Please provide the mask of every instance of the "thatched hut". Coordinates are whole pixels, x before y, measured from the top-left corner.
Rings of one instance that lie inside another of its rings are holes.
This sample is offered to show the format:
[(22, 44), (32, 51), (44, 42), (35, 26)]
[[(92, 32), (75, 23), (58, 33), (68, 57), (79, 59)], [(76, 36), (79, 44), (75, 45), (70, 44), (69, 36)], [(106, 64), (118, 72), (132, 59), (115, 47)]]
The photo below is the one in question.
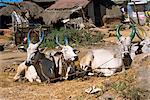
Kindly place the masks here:
[(44, 9), (39, 6), (35, 3), (27, 1), (23, 2), (11, 4), (7, 6), (0, 9), (0, 16), (3, 16), (1, 15), (6, 16), (10, 16), (13, 10), (14, 11), (15, 10), (17, 12), (23, 12), (27, 10), (30, 12), (31, 16), (34, 16), (42, 12)]
[(43, 19), (45, 23), (45, 24), (49, 25), (53, 23), (55, 23), (59, 20), (62, 19), (66, 19), (70, 17), (70, 15), (74, 13), (75, 12), (82, 11), (86, 6), (87, 8), (87, 5), (91, 2), (88, 0), (57, 0), (53, 5), (48, 8), (41, 14), (39, 16), (43, 17)]
[(108, 8), (114, 4), (111, 0), (57, 0), (55, 3), (48, 8), (41, 14), (38, 16), (42, 16), (44, 20), (45, 24), (50, 25), (50, 24), (58, 22), (60, 20), (70, 18), (71, 15), (75, 16), (77, 16), (73, 14), (76, 13), (81, 13), (79, 14), (80, 16), (78, 17), (83, 17), (83, 19), (86, 18), (91, 18), (94, 24), (95, 22), (96, 26), (101, 26), (103, 25), (102, 18), (105, 13), (106, 15), (106, 8)]
[(7, 6), (0, 9), (0, 21), (1, 19), (0, 24), (0, 28), (3, 28), (7, 25), (5, 24), (11, 23), (11, 15), (12, 11), (17, 11), (15, 12), (20, 13), (25, 11), (29, 11), (31, 17), (35, 17), (33, 16), (37, 15), (43, 11), (45, 10), (39, 6), (35, 3), (27, 1), (23, 2), (17, 3), (11, 3)]
[(49, 7), (50, 6), (55, 3), (56, 0), (31, 0), (31, 1), (36, 3), (37, 4), (41, 7), (45, 9)]

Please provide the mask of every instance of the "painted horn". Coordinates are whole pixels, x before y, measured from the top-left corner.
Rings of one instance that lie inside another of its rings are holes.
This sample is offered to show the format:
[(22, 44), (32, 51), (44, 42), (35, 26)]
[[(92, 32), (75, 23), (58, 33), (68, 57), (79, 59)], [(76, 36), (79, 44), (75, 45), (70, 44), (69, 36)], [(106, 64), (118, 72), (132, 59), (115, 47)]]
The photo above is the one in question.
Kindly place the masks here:
[(68, 45), (68, 40), (66, 36), (64, 36), (65, 45)]
[(55, 41), (58, 46), (62, 47), (63, 46), (59, 43), (58, 38), (58, 34), (56, 37), (56, 41)]
[(40, 42), (39, 40), (38, 45), (39, 45), (43, 42), (44, 38), (44, 32), (41, 32), (40, 36), (39, 34), (39, 38)]
[(131, 26), (132, 30), (130, 34), (131, 40), (132, 41), (134, 39), (136, 31), (135, 26), (132, 24)]
[(119, 38), (123, 35), (120, 34), (120, 29), (123, 24), (119, 25), (118, 25), (116, 32), (116, 35), (119, 40), (121, 39)]
[[(139, 39), (142, 41), (147, 37), (147, 33), (146, 32), (143, 28), (139, 27), (136, 27), (136, 33)], [(141, 37), (144, 36), (143, 38)]]
[(28, 45), (31, 43), (30, 34), (32, 30), (33, 29), (30, 29), (27, 36), (28, 40)]

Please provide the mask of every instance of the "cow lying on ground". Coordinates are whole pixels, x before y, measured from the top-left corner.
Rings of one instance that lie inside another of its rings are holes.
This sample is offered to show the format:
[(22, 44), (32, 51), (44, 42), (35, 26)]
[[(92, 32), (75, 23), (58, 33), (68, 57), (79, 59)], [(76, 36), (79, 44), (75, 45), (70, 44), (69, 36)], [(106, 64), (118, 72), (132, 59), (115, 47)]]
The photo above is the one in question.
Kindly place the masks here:
[[(68, 44), (64, 45), (61, 45), (58, 41), (57, 44), (61, 47), (61, 51), (53, 53), (53, 56), (51, 53), (47, 59), (46, 56), (46, 55), (38, 50), (39, 47), (42, 42), (44, 36), (42, 33), (42, 39), (40, 36), (40, 41), (38, 43), (34, 44), (30, 42), (29, 31), (28, 36), (28, 43), (29, 45), (27, 49), (27, 58), (25, 62), (21, 63), (18, 67), (17, 73), (14, 78), (14, 80), (18, 80), (21, 76), (20, 73), (24, 71), (25, 71), (25, 78), (27, 78), (30, 82), (34, 82), (32, 81), (35, 80), (38, 82), (42, 82), (47, 80), (48, 82), (52, 81), (50, 80), (56, 78), (59, 76), (63, 76), (65, 80), (66, 79), (67, 79), (69, 74), (72, 70), (73, 67), (74, 66), (70, 65), (72, 61), (76, 60), (78, 57), (76, 53), (75, 54), (75, 49), (74, 49), (70, 46)], [(64, 64), (67, 64), (64, 68), (62, 67), (64, 63), (61, 61), (68, 62)], [(40, 80), (36, 80), (36, 78), (40, 78)], [(65, 69), (65, 75), (63, 72)]]
[(47, 52), (46, 54), (48, 55), (48, 58), (53, 58), (56, 66), (57, 72), (56, 71), (57, 76), (61, 76), (63, 79), (67, 79), (69, 78), (69, 74), (75, 73), (75, 68), (74, 61), (78, 60), (78, 56), (77, 53), (80, 52), (76, 49), (75, 49), (68, 45), (68, 42), (66, 38), (65, 41), (65, 45), (61, 45), (58, 41), (58, 37), (56, 37), (56, 42), (61, 49), (60, 51)]
[[(38, 82), (41, 82), (46, 80), (50, 80), (51, 78), (55, 78), (55, 70), (54, 66), (55, 68), (53, 61), (50, 60), (45, 57), (45, 54), (41, 53), (38, 49), (42, 42), (44, 37), (44, 33), (41, 34), (43, 35), (39, 37), (40, 41), (36, 43), (35, 44), (31, 43), (30, 38), (30, 32), (32, 31), (29, 31), (28, 36), (28, 44), (27, 53), (27, 57), (26, 61), (25, 61), (18, 66), (17, 74), (15, 75), (14, 79), (15, 81), (19, 79), (21, 77), (20, 74), (21, 73), (24, 71), (25, 71), (25, 78), (27, 78), (30, 82), (34, 82), (32, 81), (35, 80)], [(38, 78), (38, 80), (35, 79)]]
[[(135, 29), (133, 25), (132, 27), (132, 31), (130, 35), (130, 37), (125, 37), (123, 36), (119, 33), (120, 25), (118, 30), (117, 28), (117, 36), (119, 40), (120, 47), (117, 53), (114, 52), (110, 50), (104, 49), (102, 49), (92, 50), (88, 53), (82, 58), (81, 57), (80, 63), (80, 67), (85, 71), (90, 71), (98, 73), (102, 73), (105, 76), (109, 76), (113, 75), (116, 71), (122, 68), (124, 71), (126, 66), (130, 66), (132, 62), (133, 58), (134, 60), (135, 55), (142, 53), (149, 53), (150, 51), (150, 43), (148, 39), (146, 39), (135, 45), (134, 45), (131, 43), (135, 35)], [(121, 56), (116, 56), (119, 55)]]

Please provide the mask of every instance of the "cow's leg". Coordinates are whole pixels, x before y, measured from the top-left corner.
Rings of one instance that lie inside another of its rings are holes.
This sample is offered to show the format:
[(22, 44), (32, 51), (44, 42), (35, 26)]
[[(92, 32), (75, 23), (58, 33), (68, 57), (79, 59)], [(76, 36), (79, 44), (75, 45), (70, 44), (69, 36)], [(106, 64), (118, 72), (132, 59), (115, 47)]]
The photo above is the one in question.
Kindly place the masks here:
[(39, 76), (37, 76), (35, 80), (36, 82), (41, 83), (41, 80)]
[(25, 62), (21, 63), (18, 67), (17, 72), (13, 79), (15, 80), (13, 81), (16, 81), (21, 78), (21, 75), (23, 72), (24, 71), (27, 69), (27, 65), (26, 67)]
[(27, 78), (30, 83), (31, 81), (31, 84), (34, 80), (38, 82), (39, 83), (41, 83), (41, 80), (36, 71), (35, 67), (32, 65), (30, 66), (29, 66), (27, 70), (25, 72), (25, 78)]
[(70, 65), (67, 69), (65, 77), (63, 79), (67, 80), (69, 76), (69, 72), (71, 71), (71, 68)]
[(50, 83), (50, 78), (45, 74), (43, 70), (42, 65), (43, 64), (39, 63), (39, 68), (40, 66), (42, 76), (45, 78), (47, 83)]
[(32, 83), (33, 82), (33, 78), (28, 78), (28, 81)]
[(104, 76), (111, 76), (116, 72), (113, 70), (109, 69), (108, 68), (104, 74)]
[(125, 66), (122, 66), (122, 72), (125, 72)]

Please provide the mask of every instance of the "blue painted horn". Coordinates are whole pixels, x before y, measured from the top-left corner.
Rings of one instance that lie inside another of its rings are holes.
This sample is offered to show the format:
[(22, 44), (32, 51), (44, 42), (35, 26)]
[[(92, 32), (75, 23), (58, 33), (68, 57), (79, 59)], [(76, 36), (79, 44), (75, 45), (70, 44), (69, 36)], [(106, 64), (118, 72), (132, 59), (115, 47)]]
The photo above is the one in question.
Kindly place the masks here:
[(58, 34), (56, 37), (56, 41), (55, 41), (58, 46), (62, 47), (63, 46), (59, 43), (58, 38)]
[(68, 40), (66, 36), (64, 36), (65, 45), (68, 45)]
[(37, 43), (39, 43), (39, 45), (43, 42), (44, 38), (44, 32), (41, 32), (39, 36), (39, 40), (41, 40)]
[[(38, 46), (43, 42), (44, 38), (44, 32), (41, 32), (39, 36), (39, 40), (41, 41), (38, 42)], [(31, 43), (30, 34), (33, 29), (30, 29), (28, 33), (28, 37), (27, 35), (28, 41), (28, 45)]]
[(31, 43), (30, 34), (32, 30), (33, 29), (30, 29), (27, 36), (28, 40), (28, 45)]

